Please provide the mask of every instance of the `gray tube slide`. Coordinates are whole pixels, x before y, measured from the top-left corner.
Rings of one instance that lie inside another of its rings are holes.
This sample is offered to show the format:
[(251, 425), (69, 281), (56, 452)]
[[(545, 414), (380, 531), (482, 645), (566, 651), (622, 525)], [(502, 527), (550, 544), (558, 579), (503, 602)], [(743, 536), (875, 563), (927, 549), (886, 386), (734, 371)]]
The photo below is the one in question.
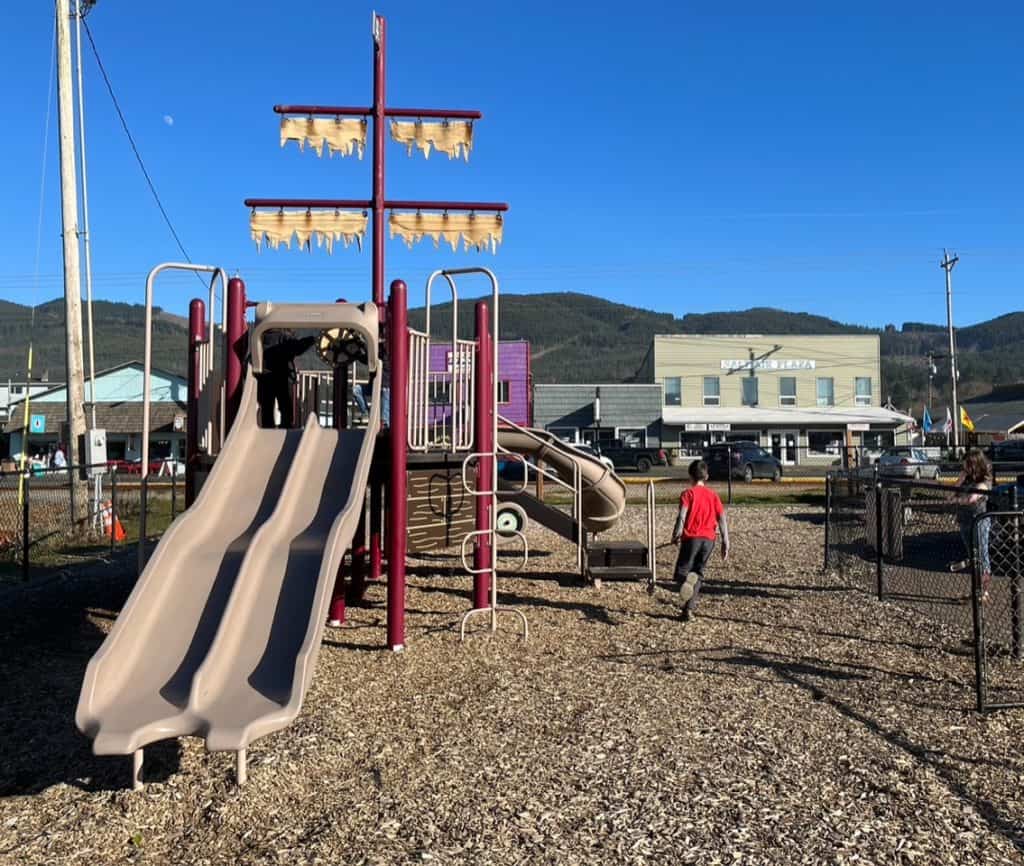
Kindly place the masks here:
[(574, 468), (578, 465), (582, 484), (582, 524), (589, 532), (600, 532), (611, 528), (621, 516), (625, 508), (626, 488), (622, 480), (601, 462), (574, 449), (547, 431), (538, 428), (498, 427), (498, 446), (508, 451), (542, 460), (566, 483), (573, 484)]

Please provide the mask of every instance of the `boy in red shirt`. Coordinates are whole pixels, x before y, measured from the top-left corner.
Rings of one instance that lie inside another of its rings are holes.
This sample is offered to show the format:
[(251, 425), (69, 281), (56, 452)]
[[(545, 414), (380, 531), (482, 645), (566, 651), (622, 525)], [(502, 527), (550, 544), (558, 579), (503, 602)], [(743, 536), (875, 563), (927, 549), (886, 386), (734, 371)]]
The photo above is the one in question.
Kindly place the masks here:
[(708, 475), (707, 464), (702, 460), (696, 460), (689, 465), (689, 474), (692, 485), (681, 494), (678, 514), (671, 540), (673, 544), (681, 544), (674, 574), (675, 581), (680, 584), (679, 594), (683, 607), (682, 619), (689, 621), (694, 614), (705, 567), (713, 551), (716, 535), (716, 527), (722, 534), (722, 560), (727, 561), (730, 547), (727, 523), (724, 507), (717, 493), (705, 485)]

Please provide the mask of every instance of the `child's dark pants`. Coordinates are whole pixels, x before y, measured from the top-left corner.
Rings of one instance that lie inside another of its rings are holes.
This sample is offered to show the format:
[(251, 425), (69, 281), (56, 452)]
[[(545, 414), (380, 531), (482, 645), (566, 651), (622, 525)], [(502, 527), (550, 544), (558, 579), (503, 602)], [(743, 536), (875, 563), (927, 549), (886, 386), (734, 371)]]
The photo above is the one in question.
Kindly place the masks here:
[(686, 579), (687, 575), (694, 571), (699, 577), (692, 596), (685, 606), (690, 612), (695, 611), (698, 601), (699, 593), (704, 577), (704, 570), (712, 554), (715, 542), (711, 540), (699, 538), (684, 538), (681, 542), (674, 573), (674, 580), (681, 585)]

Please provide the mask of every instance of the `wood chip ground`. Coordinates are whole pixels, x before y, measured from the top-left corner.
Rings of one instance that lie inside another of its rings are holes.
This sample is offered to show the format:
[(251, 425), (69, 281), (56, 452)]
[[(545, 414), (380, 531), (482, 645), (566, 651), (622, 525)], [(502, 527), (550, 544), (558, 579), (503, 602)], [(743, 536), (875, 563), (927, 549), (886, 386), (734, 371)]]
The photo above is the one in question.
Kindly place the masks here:
[[(371, 587), (366, 608), (351, 610), (349, 627), (326, 632), (313, 686), (295, 725), (252, 745), (248, 786), (235, 788), (230, 754), (207, 754), (198, 739), (164, 743), (146, 749), (148, 784), (141, 794), (129, 791), (129, 759), (95, 758), (72, 724), (82, 673), (130, 588), (130, 559), (30, 588), (0, 588), (0, 863), (5, 864), (659, 864), (987, 864), (1024, 862), (1024, 792), (1021, 781), (1024, 710), (981, 716), (973, 712), (973, 666), (967, 636), (872, 599), (821, 573), (822, 514), (812, 507), (737, 506), (731, 510), (735, 552), (728, 564), (715, 557), (698, 618), (683, 624), (667, 585), (651, 598), (638, 583), (609, 584), (599, 592), (574, 583), (572, 550), (540, 529), (530, 529), (530, 564), (500, 581), (501, 598), (529, 616), (530, 642), (518, 639), (514, 619), (503, 617), (496, 636), (478, 630), (461, 646), (456, 627), (467, 606), (469, 581), (451, 560), (412, 560), (408, 605), (409, 643), (405, 654), (383, 652), (384, 587)], [(632, 505), (613, 536), (643, 538), (644, 511)], [(674, 550), (659, 550), (659, 577), (668, 580)], [(660, 539), (671, 529), (672, 508), (659, 505)]]

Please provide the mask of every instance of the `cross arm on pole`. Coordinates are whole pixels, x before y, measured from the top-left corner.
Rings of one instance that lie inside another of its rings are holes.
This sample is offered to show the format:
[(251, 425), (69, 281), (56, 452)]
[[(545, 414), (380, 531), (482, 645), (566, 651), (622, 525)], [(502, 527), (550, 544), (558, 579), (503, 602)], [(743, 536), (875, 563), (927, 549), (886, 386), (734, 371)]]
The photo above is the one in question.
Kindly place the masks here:
[[(280, 104), (273, 107), (274, 113), (314, 116), (353, 116), (362, 117), (371, 116), (374, 112), (373, 107), (307, 105), (303, 104), (295, 105)], [(465, 120), (480, 120), (483, 116), (482, 112), (474, 110), (454, 109), (398, 108), (385, 107), (384, 115), (388, 117), (460, 119)]]
[(302, 199), (280, 198), (248, 198), (244, 200), (245, 207), (256, 208), (266, 207), (281, 208), (307, 208), (336, 209), (340, 208), (351, 209), (366, 209), (372, 207), (372, 202), (368, 200), (342, 199)]
[[(282, 208), (335, 209), (342, 208), (365, 209), (372, 207), (371, 200), (337, 199), (246, 198), (244, 202), (245, 206), (252, 208)], [(501, 202), (472, 202), (393, 200), (384, 200), (384, 210), (472, 211), (493, 212), (508, 212), (509, 204)]]

